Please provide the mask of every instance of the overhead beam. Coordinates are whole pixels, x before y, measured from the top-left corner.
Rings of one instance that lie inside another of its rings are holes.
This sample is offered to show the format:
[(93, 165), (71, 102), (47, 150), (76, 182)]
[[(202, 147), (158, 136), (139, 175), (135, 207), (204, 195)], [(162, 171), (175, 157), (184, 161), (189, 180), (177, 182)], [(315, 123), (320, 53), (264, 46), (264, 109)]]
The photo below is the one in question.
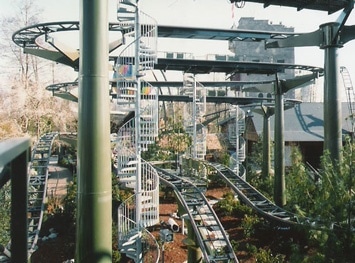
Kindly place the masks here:
[[(309, 1), (301, 0), (286, 0), (288, 1), (282, 0), (242, 0), (245, 2), (250, 2), (259, 3), (264, 5), (264, 7), (268, 7), (272, 5), (279, 6), (295, 7), (297, 10), (308, 9), (321, 11), (325, 11), (331, 14), (347, 7), (349, 3), (353, 1), (354, 0), (307, 0)], [(233, 3), (239, 2), (241, 0), (230, 0), (232, 4)]]

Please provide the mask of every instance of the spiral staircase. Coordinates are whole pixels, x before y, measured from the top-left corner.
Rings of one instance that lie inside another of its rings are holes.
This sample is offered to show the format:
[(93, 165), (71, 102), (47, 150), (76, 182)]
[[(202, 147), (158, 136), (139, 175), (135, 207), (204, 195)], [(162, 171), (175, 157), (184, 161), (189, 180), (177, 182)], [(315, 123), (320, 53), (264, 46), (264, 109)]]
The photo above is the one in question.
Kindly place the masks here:
[[(237, 150), (230, 156), (230, 162), (229, 167), (233, 172), (238, 173), (240, 170), (240, 166), (244, 161), (246, 157), (245, 145), (245, 141), (242, 135), (244, 134), (245, 128), (245, 112), (238, 107), (234, 107), (230, 112), (235, 122), (231, 122), (228, 126), (228, 137), (230, 144)], [(242, 178), (244, 177), (242, 174)]]
[(186, 103), (184, 111), (184, 127), (186, 128), (186, 132), (192, 137), (192, 145), (190, 151), (187, 155), (192, 158), (197, 159), (204, 160), (206, 153), (206, 146), (207, 128), (203, 124), (204, 116), (206, 112), (206, 93), (205, 89), (202, 84), (197, 82), (193, 74), (184, 73), (183, 87), (181, 91), (181, 95), (187, 95), (193, 98), (191, 103)]
[[(148, 243), (147, 239), (154, 239), (145, 228), (159, 223), (159, 176), (153, 167), (141, 158), (141, 152), (148, 150), (149, 145), (153, 144), (158, 133), (158, 96), (157, 89), (142, 79), (146, 71), (153, 69), (156, 58), (156, 48), (157, 28), (156, 21), (138, 9), (138, 1), (132, 0), (118, 0), (118, 20), (123, 33), (123, 47), (116, 61), (114, 77), (117, 85), (117, 104), (121, 111), (134, 112), (134, 116), (119, 129), (117, 139), (115, 151), (117, 155), (117, 176), (121, 187), (131, 188), (133, 192), (132, 196), (122, 202), (118, 209), (118, 245), (121, 253), (137, 262), (143, 262), (145, 254), (142, 248), (144, 243)], [(154, 251), (149, 251), (150, 262), (159, 262), (159, 250), (156, 245)]]

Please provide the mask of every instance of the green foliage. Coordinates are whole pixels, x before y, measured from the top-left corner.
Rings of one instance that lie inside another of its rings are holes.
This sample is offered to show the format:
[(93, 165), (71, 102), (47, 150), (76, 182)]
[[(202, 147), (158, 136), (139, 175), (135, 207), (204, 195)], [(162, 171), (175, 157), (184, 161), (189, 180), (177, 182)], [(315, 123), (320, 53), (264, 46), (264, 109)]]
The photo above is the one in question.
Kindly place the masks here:
[(238, 251), (239, 245), (239, 243), (235, 240), (230, 240), (233, 250), (234, 251)]
[(302, 262), (323, 262), (324, 254), (328, 261), (342, 262), (346, 262), (355, 256), (351, 249), (355, 247), (355, 241), (351, 230), (354, 226), (350, 219), (353, 217), (355, 211), (354, 206), (354, 181), (355, 155), (353, 154), (355, 145), (348, 137), (342, 152), (342, 159), (337, 161), (331, 159), (329, 152), (325, 152), (321, 159), (321, 169), (319, 173), (319, 180), (315, 183), (308, 175), (299, 152), (296, 148), (293, 153), (293, 165), (287, 177), (288, 207), (300, 215), (318, 219), (324, 225), (330, 228), (326, 231), (314, 230), (309, 231), (308, 243), (317, 251), (310, 256), (304, 258)]
[(112, 261), (113, 263), (117, 263), (120, 262), (121, 258), (121, 255), (118, 248), (118, 230), (117, 223), (114, 219), (113, 223), (112, 232), (113, 233), (112, 238), (112, 247), (113, 245), (112, 254)]
[(273, 190), (274, 178), (270, 176), (264, 178), (261, 173), (261, 165), (263, 161), (263, 149), (262, 137), (260, 137), (258, 141), (252, 145), (252, 150), (251, 155), (247, 156), (247, 178), (248, 182), (270, 200), (273, 200)]
[(261, 173), (255, 172), (251, 172), (248, 174), (249, 182), (249, 183), (259, 191), (266, 197), (271, 200), (273, 200), (273, 194), (272, 196), (273, 190), (274, 179), (273, 177), (269, 177), (265, 178), (261, 176)]
[(121, 259), (121, 255), (119, 251), (117, 250), (119, 249), (116, 249), (112, 251), (112, 262), (115, 263), (119, 263)]
[(259, 136), (258, 140), (256, 143), (252, 143), (251, 150), (251, 154), (247, 156), (247, 162), (249, 165), (248, 169), (251, 170), (257, 170), (261, 168), (261, 164), (263, 160), (263, 145), (262, 136)]
[(297, 147), (293, 147), (291, 154), (292, 166), (289, 171), (286, 177), (286, 181), (287, 191), (286, 190), (287, 198), (287, 209), (296, 213), (301, 216), (306, 216), (304, 209), (309, 209), (314, 206), (314, 195), (316, 190), (316, 184), (312, 182), (309, 176), (308, 176), (306, 168), (303, 162), (301, 153)]
[[(70, 168), (68, 169), (73, 170), (73, 166), (76, 165), (77, 154), (74, 146), (62, 142), (60, 143), (62, 151), (59, 153), (59, 157), (58, 164), (63, 167)], [(58, 147), (58, 145), (54, 145), (57, 147)]]
[(74, 181), (70, 182), (67, 189), (67, 194), (64, 199), (63, 205), (64, 213), (65, 213), (73, 220), (73, 224), (74, 223), (76, 219), (77, 203), (77, 184), (75, 178)]
[[(66, 233), (70, 235), (73, 243), (72, 247), (75, 249), (75, 227), (76, 221), (77, 201), (76, 203), (77, 195), (77, 184), (75, 180), (68, 184), (67, 194), (60, 204), (59, 204), (57, 199), (53, 198), (50, 198), (47, 207), (52, 207), (51, 213), (47, 214), (45, 223), (46, 227), (43, 228), (42, 231), (48, 231), (49, 228), (53, 227), (60, 233)], [(122, 190), (118, 187), (116, 178), (114, 175), (112, 178), (112, 201), (113, 205), (112, 214), (113, 212), (112, 241), (113, 248), (112, 255), (112, 262), (120, 262), (121, 256), (118, 250), (117, 243), (118, 238), (117, 225), (117, 209), (119, 204), (129, 196), (132, 194), (130, 191)], [(63, 209), (54, 209), (60, 207), (63, 206)]]
[(327, 262), (325, 255), (319, 252), (315, 251), (311, 251), (311, 252), (307, 254), (304, 250), (304, 248), (301, 249), (299, 245), (297, 244), (293, 244), (291, 250), (292, 248), (292, 252), (290, 256), (289, 261), (291, 263), (323, 263)]
[(117, 177), (113, 174), (112, 175), (112, 216), (113, 218), (117, 218), (117, 210), (122, 200), (123, 195), (120, 189), (119, 189)]
[(186, 132), (184, 128), (182, 116), (177, 116), (176, 120), (170, 117), (166, 123), (165, 122), (165, 127), (161, 129), (158, 136), (159, 146), (161, 150), (168, 151), (172, 153), (181, 153), (185, 151), (192, 143), (192, 139), (190, 135)]
[(180, 118), (177, 122), (170, 118), (166, 123), (165, 127), (160, 130), (157, 141), (149, 146), (147, 151), (142, 152), (142, 159), (149, 161), (158, 161), (177, 160), (179, 154), (187, 150), (188, 147), (190, 147), (192, 140), (190, 135), (186, 133), (183, 127), (182, 119)]
[(348, 216), (351, 211), (348, 209), (354, 209), (350, 207), (352, 196), (351, 192), (354, 187), (354, 179), (352, 173), (355, 160), (355, 155), (352, 157), (352, 149), (354, 146), (348, 142), (343, 151), (343, 159), (335, 164), (327, 151), (321, 158), (322, 168), (320, 172), (320, 179), (316, 183), (311, 180), (307, 174), (305, 167), (300, 158), (300, 153), (294, 150), (293, 156), (294, 163), (287, 177), (288, 204), (294, 211), (299, 212), (302, 216), (305, 212), (309, 217), (318, 217), (329, 226), (334, 223), (343, 224), (347, 222)]
[(233, 213), (234, 208), (238, 205), (239, 201), (236, 199), (235, 198), (233, 193), (231, 192), (227, 192), (229, 193), (224, 194), (223, 199), (219, 201), (216, 205), (216, 209), (217, 209), (222, 213), (225, 215), (232, 215)]
[(255, 216), (256, 215), (251, 215), (245, 214), (241, 224), (241, 226), (243, 229), (243, 230), (245, 237), (251, 237), (255, 232), (257, 226), (260, 222), (260, 221), (259, 217)]
[(225, 187), (227, 185), (225, 181), (217, 174), (214, 168), (208, 171), (208, 187), (211, 188)]
[(257, 252), (257, 253), (254, 254), (255, 257), (257, 262), (268, 263), (280, 263), (285, 262), (285, 255), (278, 254), (274, 256), (272, 253), (273, 252), (269, 249), (267, 249), (259, 248)]
[(10, 219), (11, 212), (10, 214), (11, 208), (11, 184), (7, 182), (0, 190), (0, 204), (1, 202), (0, 211), (1, 214), (0, 219), (0, 244), (5, 245), (10, 241), (10, 227), (11, 217)]
[(324, 263), (329, 262), (325, 255), (319, 252), (317, 252), (314, 254), (305, 256), (305, 258), (300, 262), (303, 263)]
[(215, 207), (216, 211), (224, 215), (231, 216), (238, 216), (238, 217), (246, 215), (252, 215), (253, 213), (252, 209), (249, 207), (245, 205), (240, 203), (238, 199), (237, 200), (232, 192), (227, 192), (227, 193), (223, 195), (223, 199), (218, 202)]
[(247, 251), (250, 255), (254, 255), (257, 254), (258, 248), (256, 246), (249, 243), (247, 243), (246, 246)]
[(228, 167), (229, 167), (230, 161), (230, 156), (228, 152), (226, 151), (222, 151), (224, 152), (221, 152), (217, 155), (215, 156), (217, 164), (218, 163), (220, 163)]

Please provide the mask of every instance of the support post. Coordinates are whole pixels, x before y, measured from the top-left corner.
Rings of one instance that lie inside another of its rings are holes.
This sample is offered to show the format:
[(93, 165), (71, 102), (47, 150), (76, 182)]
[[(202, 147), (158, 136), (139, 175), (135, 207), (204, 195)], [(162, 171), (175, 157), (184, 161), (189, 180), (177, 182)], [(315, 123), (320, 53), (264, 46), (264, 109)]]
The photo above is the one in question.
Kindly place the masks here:
[(192, 108), (193, 129), (193, 134), (192, 151), (192, 157), (193, 159), (197, 159), (197, 104), (196, 106), (197, 98), (197, 88), (196, 77), (194, 74), (193, 82), (194, 80), (193, 87), (193, 97)]
[(337, 30), (333, 29), (338, 27), (338, 23), (328, 23), (321, 25), (321, 28), (324, 33), (324, 38), (321, 47), (324, 51), (324, 67), (325, 71), (324, 92), (324, 150), (329, 150), (331, 158), (335, 163), (341, 159), (342, 136), (341, 119), (341, 106), (338, 81), (338, 48), (342, 46), (338, 43), (338, 39), (334, 39), (334, 34)]
[(112, 262), (112, 196), (110, 154), (110, 124), (108, 86), (108, 72), (107, 68), (108, 56), (108, 0), (80, 0), (80, 57), (79, 80), (79, 115), (78, 138), (78, 182), (77, 205), (76, 254), (75, 262), (81, 263), (88, 262)]
[(270, 112), (269, 114), (270, 109), (266, 106), (262, 106), (263, 116), (263, 152), (262, 173), (262, 177), (265, 179), (269, 177), (270, 175), (271, 166), (270, 147)]
[(27, 211), (27, 193), (28, 189), (27, 182), (27, 164), (29, 157), (29, 151), (24, 151), (17, 157), (11, 162), (11, 198), (12, 202), (11, 209), (11, 254), (11, 262), (28, 262), (28, 234)]
[(190, 263), (201, 263), (203, 259), (203, 257), (201, 249), (197, 244), (197, 240), (196, 235), (194, 231), (191, 223), (190, 220), (187, 220), (188, 235), (188, 239), (192, 240), (193, 245), (188, 245), (188, 257), (187, 262)]
[[(135, 42), (136, 40), (134, 54), (135, 58), (134, 71), (136, 75), (135, 78), (136, 82), (135, 105), (135, 135), (136, 149), (135, 151), (137, 163), (136, 173), (137, 173), (135, 189), (135, 200), (136, 206), (135, 210), (136, 220), (136, 229), (138, 233), (142, 236), (142, 228), (143, 224), (142, 219), (142, 175), (141, 142), (140, 144), (141, 138), (141, 91), (140, 70), (139, 59), (141, 35), (140, 19), (138, 7), (135, 10)], [(136, 263), (141, 263), (143, 259), (142, 254), (142, 237), (136, 239)]]
[(286, 204), (285, 185), (285, 165), (284, 158), (285, 154), (284, 139), (284, 116), (283, 93), (282, 88), (280, 84), (276, 73), (275, 92), (275, 135), (274, 142), (275, 140), (274, 161), (275, 175), (274, 182), (274, 200), (276, 205), (282, 207)]

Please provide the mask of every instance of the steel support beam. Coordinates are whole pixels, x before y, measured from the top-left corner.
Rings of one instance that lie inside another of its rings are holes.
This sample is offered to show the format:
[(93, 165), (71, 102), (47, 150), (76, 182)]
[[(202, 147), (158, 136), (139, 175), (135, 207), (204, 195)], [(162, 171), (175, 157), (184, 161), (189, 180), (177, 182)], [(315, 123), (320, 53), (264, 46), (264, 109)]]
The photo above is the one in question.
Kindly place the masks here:
[(201, 249), (202, 248), (197, 245), (198, 243), (196, 237), (196, 235), (192, 226), (190, 220), (187, 220), (188, 235), (188, 239), (193, 241), (192, 244), (187, 246), (188, 248), (188, 258), (187, 262), (190, 263), (202, 263), (203, 261), (203, 257)]
[(347, 42), (355, 38), (355, 30), (354, 26), (345, 26), (345, 23), (349, 16), (354, 6), (354, 1), (349, 1), (340, 15), (336, 22), (323, 24), (314, 32), (303, 34), (285, 39), (266, 43), (265, 48), (272, 48), (297, 47), (306, 46), (318, 46), (322, 49), (324, 49), (324, 75), (325, 79), (324, 84), (324, 149), (330, 152), (330, 156), (335, 163), (341, 158), (342, 137), (341, 122), (341, 105), (339, 97), (338, 76), (338, 64), (337, 51)]
[[(142, 219), (142, 191), (143, 193), (142, 184), (142, 163), (141, 154), (142, 150), (139, 143), (141, 139), (141, 93), (140, 68), (139, 60), (140, 48), (140, 44), (139, 44), (141, 36), (140, 17), (138, 7), (136, 7), (135, 12), (135, 25), (134, 29), (135, 35), (135, 50), (134, 59), (135, 63), (134, 65), (136, 74), (135, 78), (137, 82), (136, 87), (137, 89), (135, 95), (135, 135), (136, 147), (135, 151), (137, 163), (136, 166), (136, 174), (135, 197), (135, 201), (136, 205), (135, 209), (136, 225), (136, 229), (138, 233), (142, 234), (142, 228), (143, 224)], [(143, 257), (141, 257), (143, 252), (142, 243), (142, 238), (136, 238), (136, 263), (143, 263)]]
[(77, 205), (76, 254), (75, 262), (81, 263), (88, 262), (112, 262), (112, 196), (110, 154), (110, 146), (109, 99), (107, 88), (109, 86), (107, 65), (108, 57), (108, 0), (80, 0), (80, 60), (79, 83), (79, 116), (78, 139), (78, 182)]
[(262, 177), (265, 179), (269, 177), (270, 176), (271, 164), (270, 141), (271, 143), (270, 136), (270, 118), (274, 113), (274, 107), (270, 107), (262, 105), (263, 119), (263, 154), (262, 159), (263, 157), (262, 168)]
[(301, 76), (285, 80), (279, 80), (277, 73), (275, 73), (276, 79), (272, 85), (268, 84), (263, 87), (262, 84), (259, 88), (252, 87), (253, 90), (259, 90), (263, 92), (273, 92), (275, 97), (275, 104), (274, 109), (263, 104), (261, 111), (264, 117), (264, 123), (263, 152), (263, 158), (262, 175), (266, 177), (270, 169), (269, 161), (270, 155), (269, 151), (270, 149), (270, 139), (267, 138), (265, 134), (269, 128), (267, 119), (274, 113), (275, 115), (274, 140), (274, 193), (274, 200), (276, 204), (281, 207), (286, 204), (285, 183), (285, 161), (284, 122), (284, 110), (293, 106), (298, 101), (294, 101), (285, 106), (284, 103), (283, 94), (290, 90), (295, 88), (312, 80), (318, 76), (316, 73)]
[(275, 172), (274, 177), (274, 200), (276, 205), (282, 207), (286, 204), (285, 185), (285, 163), (284, 159), (285, 155), (284, 134), (284, 116), (283, 93), (282, 86), (279, 82), (276, 73), (275, 92), (275, 116), (274, 143), (275, 141), (274, 150), (274, 166)]
[(341, 159), (342, 137), (341, 110), (340, 91), (338, 85), (339, 82), (338, 77), (338, 50), (341, 46), (336, 38), (334, 40), (334, 35), (339, 25), (336, 23), (328, 23), (320, 26), (324, 34), (324, 41), (321, 46), (324, 51), (324, 68), (325, 72), (324, 91), (324, 150), (329, 150), (332, 161), (336, 162)]

